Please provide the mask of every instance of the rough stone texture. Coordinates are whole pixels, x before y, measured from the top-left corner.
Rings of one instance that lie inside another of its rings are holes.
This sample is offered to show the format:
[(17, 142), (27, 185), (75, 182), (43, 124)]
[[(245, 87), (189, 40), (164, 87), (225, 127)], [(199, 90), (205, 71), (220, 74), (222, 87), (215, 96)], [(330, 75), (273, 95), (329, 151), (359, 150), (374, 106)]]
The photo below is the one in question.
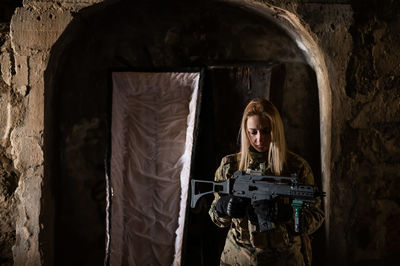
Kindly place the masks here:
[(115, 0), (61, 0), (23, 0), (24, 6), (25, 7), (30, 7), (41, 10), (46, 9), (50, 7), (53, 8), (58, 8), (62, 11), (65, 12), (77, 12), (82, 9), (89, 6), (99, 3), (104, 2), (115, 2)]
[(400, 230), (392, 225), (400, 222), (398, 194), (394, 191), (399, 187), (399, 172), (395, 170), (399, 164), (399, 148), (400, 143), (399, 132), (400, 91), (398, 79), (400, 69), (399, 64), (399, 4), (389, 1), (354, 1), (350, 4), (319, 4), (307, 4), (299, 10), (315, 35), (328, 57), (333, 97), (332, 160), (333, 166), (332, 170), (331, 189), (332, 194), (330, 236), (331, 243), (330, 250), (332, 264), (345, 263), (356, 265), (395, 265), (399, 258), (399, 251)]
[[(353, 38), (354, 46), (346, 76), (347, 80), (346, 93), (352, 109), (347, 110), (352, 116), (342, 121), (344, 125), (340, 143), (343, 153), (348, 155), (344, 158), (338, 158), (337, 165), (334, 170), (341, 174), (337, 184), (332, 188), (351, 196), (343, 204), (348, 212), (349, 221), (338, 222), (346, 235), (346, 247), (341, 247), (345, 252), (346, 258), (361, 265), (372, 265), (376, 264), (393, 265), (398, 261), (399, 251), (400, 229), (392, 225), (399, 223), (400, 217), (399, 198), (396, 190), (399, 186), (400, 173), (398, 171), (400, 160), (400, 137), (399, 133), (400, 117), (400, 88), (398, 78), (400, 73), (399, 56), (400, 29), (399, 24), (400, 18), (398, 14), (400, 7), (399, 3), (372, 1), (368, 5), (361, 1), (357, 1), (351, 5), (354, 10), (354, 23), (350, 29)], [(343, 210), (333, 209), (338, 217)], [(361, 201), (366, 201), (370, 203), (359, 206)], [(351, 180), (345, 181), (347, 176), (353, 176)], [(337, 202), (343, 202), (338, 197)]]
[[(71, 18), (69, 12), (58, 13), (57, 6), (47, 6), (45, 10), (25, 6), (17, 9), (11, 21), (10, 30), (11, 41), (5, 42), (2, 47), (1, 66), (3, 79), (12, 88), (8, 91), (10, 108), (8, 112), (6, 126), (1, 128), (4, 133), (5, 153), (12, 160), (15, 173), (20, 173), (17, 180), (18, 184), (13, 195), (17, 208), (12, 209), (13, 215), (11, 219), (15, 231), (16, 237), (13, 249), (13, 259), (15, 265), (41, 265), (41, 259), (39, 249), (39, 233), (40, 229), (39, 222), (40, 206), (43, 175), (43, 124), (44, 110), (43, 73), (46, 67), (49, 50)], [(8, 260), (12, 260), (9, 256)]]
[(3, 80), (7, 80), (10, 84), (11, 72), (8, 68), (4, 67), (4, 62), (10, 59), (8, 52), (11, 51), (9, 33), (9, 25), (6, 23), (0, 23), (0, 38), (1, 56), (2, 60), (1, 64), (0, 87), (0, 145), (0, 231), (0, 265), (13, 265), (12, 246), (14, 245), (16, 237), (15, 232), (16, 211), (15, 190), (16, 190), (20, 174), (15, 168), (12, 161), (10, 152), (9, 129), (12, 122), (12, 118), (17, 118), (20, 112), (15, 110), (20, 110), (19, 100), (17, 96), (13, 94), (12, 88)]
[[(14, 167), (10, 155), (7, 151), (8, 143), (5, 140), (0, 147), (0, 218), (0, 265), (12, 265), (12, 249), (11, 249), (15, 242), (15, 225), (16, 215), (15, 208), (16, 206), (14, 193), (17, 187), (19, 176), (19, 174)], [(0, 80), (1, 96), (1, 102), (2, 114), (7, 114), (7, 110), (5, 110), (8, 104), (8, 93), (9, 89), (7, 85)], [(2, 128), (6, 128), (1, 119), (2, 125), (1, 123)], [(8, 117), (6, 116), (2, 116), (3, 119)], [(8, 89), (5, 92), (4, 89)]]
[[(11, 29), (12, 43), (15, 53), (22, 57), (24, 56), (33, 55), (39, 52), (47, 52), (58, 38), (71, 19), (71, 15), (60, 8), (54, 6), (50, 6), (45, 9), (33, 9), (25, 7), (17, 9), (11, 21)], [(19, 79), (23, 79), (23, 75), (17, 75)], [(26, 63), (21, 57), (21, 63)], [(20, 73), (28, 74), (28, 72), (26, 71)]]
[[(0, 121), (0, 136), (2, 140), (0, 151), (0, 215), (5, 218), (0, 221), (0, 263), (12, 265), (11, 248), (13, 244), (14, 264), (37, 265), (52, 259), (44, 244), (44, 258), (40, 256), (39, 234), (47, 231), (44, 241), (50, 246), (53, 240), (51, 234), (53, 193), (51, 189), (54, 183), (45, 177), (57, 175), (53, 168), (46, 172), (45, 164), (54, 162), (47, 152), (44, 136), (49, 136), (50, 144), (59, 136), (45, 131), (45, 118), (52, 119), (52, 109), (45, 109), (45, 97), (49, 97), (50, 101), (58, 98), (49, 88), (64, 82), (70, 86), (84, 89), (65, 93), (65, 103), (71, 103), (77, 115), (72, 120), (66, 113), (60, 128), (66, 138), (75, 136), (74, 140), (67, 141), (63, 154), (69, 158), (75, 151), (72, 147), (88, 140), (87, 149), (98, 146), (96, 128), (99, 124), (96, 115), (107, 106), (96, 95), (96, 88), (106, 88), (108, 66), (135, 66), (146, 67), (208, 64), (225, 58), (238, 59), (237, 55), (241, 54), (241, 59), (257, 60), (262, 53), (265, 59), (276, 59), (294, 62), (304, 61), (292, 47), (282, 54), (268, 54), (271, 50), (257, 36), (257, 28), (239, 28), (223, 42), (217, 42), (219, 34), (205, 34), (205, 29), (215, 28), (226, 34), (226, 25), (237, 21), (218, 21), (218, 15), (208, 12), (203, 13), (204, 28), (185, 22), (163, 29), (162, 33), (154, 38), (152, 26), (141, 23), (145, 17), (155, 16), (150, 4), (157, 4), (158, 10), (177, 6), (154, 3), (135, 7), (146, 12), (131, 18), (133, 23), (125, 26), (129, 36), (140, 36), (124, 42), (115, 41), (119, 37), (98, 34), (97, 39), (91, 37), (95, 29), (111, 30), (110, 23), (117, 25), (127, 19), (111, 15), (116, 11), (112, 4), (119, 1), (108, 1), (103, 6), (100, 0), (24, 0), (24, 6), (16, 10), (11, 23), (11, 41), (7, 34), (8, 28), (1, 28), (0, 38), (1, 54), (0, 110), (2, 114)], [(330, 185), (331, 203), (327, 211), (330, 215), (328, 256), (332, 265), (392, 265), (399, 260), (400, 230), (398, 226), (400, 218), (399, 198), (400, 128), (400, 3), (388, 0), (353, 1), (271, 0), (261, 1), (284, 9), (296, 15), (322, 50), (328, 70), (332, 96), (331, 180)], [(86, 102), (82, 100), (78, 106), (74, 94), (100, 102), (97, 110), (85, 111)], [(71, 60), (63, 58), (48, 65), (51, 50), (56, 53), (69, 49)], [(64, 32), (68, 24), (71, 33), (79, 29), (81, 38), (78, 42)], [(88, 154), (89, 158), (96, 158), (91, 164), (100, 174), (99, 154)], [(107, 47), (110, 58), (97, 56), (81, 57), (95, 51), (100, 55)], [(233, 9), (220, 8), (213, 12), (228, 13), (234, 18), (238, 13)], [(94, 179), (89, 178), (86, 182), (87, 189), (97, 191)], [(104, 9), (102, 22), (89, 15)], [(59, 66), (70, 71), (61, 79)], [(92, 208), (101, 208), (101, 201), (94, 200)], [(101, 67), (90, 70), (81, 67), (89, 64)], [(76, 64), (82, 58), (91, 58), (86, 64)], [(50, 208), (41, 208), (43, 200), (48, 200)], [(174, 19), (184, 18), (178, 7), (177, 14)], [(191, 54), (187, 47), (197, 43)], [(302, 69), (310, 81), (313, 75)], [(137, 29), (147, 26), (147, 34)], [(73, 133), (74, 124), (79, 130)], [(51, 214), (38, 217), (47, 211)], [(70, 79), (71, 72), (76, 81)], [(87, 82), (78, 84), (79, 79)], [(101, 216), (101, 209), (95, 214)], [(101, 249), (103, 242), (96, 247)], [(53, 50), (55, 43), (58, 51)], [(44, 78), (45, 69), (48, 75)], [(79, 120), (80, 111), (83, 117)]]

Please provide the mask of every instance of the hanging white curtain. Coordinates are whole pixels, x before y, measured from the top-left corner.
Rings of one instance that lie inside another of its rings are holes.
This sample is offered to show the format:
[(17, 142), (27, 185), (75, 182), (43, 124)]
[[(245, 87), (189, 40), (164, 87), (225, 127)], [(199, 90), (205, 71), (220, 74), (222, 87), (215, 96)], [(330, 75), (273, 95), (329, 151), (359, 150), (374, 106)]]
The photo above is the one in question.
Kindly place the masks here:
[(194, 124), (200, 73), (165, 72), (161, 73), (131, 72), (114, 72), (112, 76), (113, 81), (111, 135), (111, 185), (113, 194), (111, 202), (110, 259), (110, 265), (180, 265), (184, 222), (186, 207), (192, 149)]

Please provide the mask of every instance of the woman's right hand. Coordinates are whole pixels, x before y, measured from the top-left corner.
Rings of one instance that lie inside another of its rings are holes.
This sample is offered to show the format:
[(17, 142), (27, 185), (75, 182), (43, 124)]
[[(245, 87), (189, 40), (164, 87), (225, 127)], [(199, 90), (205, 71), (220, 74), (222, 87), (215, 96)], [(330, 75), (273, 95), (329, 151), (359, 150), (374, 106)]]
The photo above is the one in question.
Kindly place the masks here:
[(249, 204), (247, 200), (239, 197), (228, 195), (222, 195), (216, 204), (215, 208), (218, 214), (222, 216), (229, 216), (233, 218), (242, 218), (246, 215), (248, 204)]

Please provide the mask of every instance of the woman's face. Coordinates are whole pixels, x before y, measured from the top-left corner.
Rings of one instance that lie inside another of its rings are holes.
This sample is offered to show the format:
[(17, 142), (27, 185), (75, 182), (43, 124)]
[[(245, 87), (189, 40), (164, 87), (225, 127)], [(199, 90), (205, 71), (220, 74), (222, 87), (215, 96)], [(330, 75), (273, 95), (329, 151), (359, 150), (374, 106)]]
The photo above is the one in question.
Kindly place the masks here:
[(258, 115), (249, 116), (246, 123), (247, 129), (247, 136), (252, 147), (259, 152), (265, 152), (269, 150), (271, 139), (271, 125), (268, 119), (263, 118)]

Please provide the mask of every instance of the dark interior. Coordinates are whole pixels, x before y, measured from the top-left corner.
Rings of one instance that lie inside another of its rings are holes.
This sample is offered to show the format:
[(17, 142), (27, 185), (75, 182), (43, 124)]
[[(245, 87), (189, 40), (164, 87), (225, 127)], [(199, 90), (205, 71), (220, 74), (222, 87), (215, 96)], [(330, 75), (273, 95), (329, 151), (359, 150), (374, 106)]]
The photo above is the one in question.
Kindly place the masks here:
[[(314, 169), (315, 178), (320, 186), (320, 153), (318, 97), (315, 73), (307, 64), (302, 52), (285, 32), (270, 21), (226, 3), (192, 3), (156, 2), (159, 8), (155, 9), (152, 1), (124, 1), (113, 4), (99, 4), (76, 13), (73, 20), (53, 47), (45, 79), (45, 102), (46, 157), (52, 157), (45, 166), (45, 173), (52, 176), (52, 183), (55, 193), (55, 232), (53, 249), (56, 265), (99, 265), (103, 263), (105, 252), (105, 233), (106, 223), (105, 164), (109, 110), (108, 106), (110, 91), (109, 74), (112, 69), (151, 69), (196, 67), (205, 68), (195, 150), (192, 176), (200, 179), (211, 180), (220, 161), (224, 155), (238, 151), (237, 140), (241, 113), (248, 100), (256, 96), (269, 96), (278, 107), (284, 119), (288, 147), (306, 158)], [(211, 199), (209, 196), (199, 208), (188, 210), (183, 260), (185, 265), (218, 265), (219, 253), (223, 245), (225, 232), (212, 224), (207, 213)]]

